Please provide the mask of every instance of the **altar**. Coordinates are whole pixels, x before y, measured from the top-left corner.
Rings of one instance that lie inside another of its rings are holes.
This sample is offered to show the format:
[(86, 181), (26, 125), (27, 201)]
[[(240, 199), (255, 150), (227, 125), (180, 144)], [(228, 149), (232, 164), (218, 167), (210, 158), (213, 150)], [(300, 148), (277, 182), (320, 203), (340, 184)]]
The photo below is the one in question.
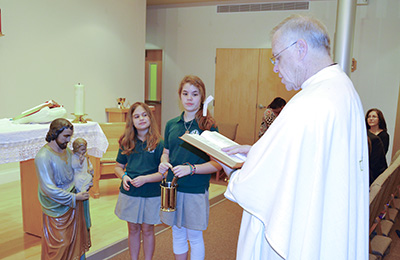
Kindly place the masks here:
[[(15, 124), (9, 119), (0, 119), (0, 164), (15, 162), (20, 162), (21, 196), (23, 223), (23, 227), (24, 231), (30, 234), (41, 237), (42, 235), (42, 215), (41, 206), (38, 199), (38, 182), (34, 163), (34, 159), (38, 151), (47, 143), (45, 139), (47, 133), (49, 129), (50, 124)], [(91, 158), (98, 161), (106, 151), (108, 146), (108, 142), (101, 128), (97, 122), (89, 122), (84, 124), (78, 123), (74, 124), (74, 132), (68, 147), (72, 150), (72, 143), (77, 138), (83, 138), (88, 142), (87, 151)], [(96, 166), (94, 171), (98, 170)]]

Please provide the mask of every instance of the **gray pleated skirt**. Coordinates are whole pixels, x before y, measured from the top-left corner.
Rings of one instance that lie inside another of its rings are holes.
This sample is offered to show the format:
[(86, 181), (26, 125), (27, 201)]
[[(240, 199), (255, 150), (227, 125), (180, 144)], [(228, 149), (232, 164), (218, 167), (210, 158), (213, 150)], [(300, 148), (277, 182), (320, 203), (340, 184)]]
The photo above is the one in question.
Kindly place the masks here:
[(152, 225), (161, 223), (159, 213), (161, 205), (161, 200), (160, 196), (156, 197), (137, 197), (129, 196), (120, 192), (118, 198), (116, 206), (115, 211), (116, 216), (123, 220), (127, 221), (132, 223), (143, 224), (143, 223)]
[(197, 230), (206, 230), (208, 225), (209, 215), (209, 194), (207, 190), (204, 194), (195, 194), (189, 193), (177, 192), (177, 198), (176, 211), (172, 212), (166, 212), (160, 211), (161, 221), (166, 224), (170, 226), (176, 225), (178, 228), (184, 227), (188, 229)]

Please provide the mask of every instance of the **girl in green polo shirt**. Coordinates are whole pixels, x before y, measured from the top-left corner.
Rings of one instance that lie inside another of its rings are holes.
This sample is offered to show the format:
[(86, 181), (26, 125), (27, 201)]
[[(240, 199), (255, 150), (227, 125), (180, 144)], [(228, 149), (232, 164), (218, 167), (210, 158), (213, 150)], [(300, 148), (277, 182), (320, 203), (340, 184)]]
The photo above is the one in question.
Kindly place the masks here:
[(220, 165), (214, 161), (210, 161), (210, 157), (205, 153), (178, 138), (186, 133), (196, 134), (200, 134), (205, 130), (217, 131), (216, 123), (213, 117), (207, 112), (206, 116), (203, 116), (203, 105), (205, 98), (205, 86), (201, 79), (196, 76), (189, 75), (183, 78), (178, 91), (180, 99), (184, 109), (183, 113), (179, 116), (167, 122), (165, 130), (165, 146), (161, 161), (159, 168), (159, 173), (166, 173), (168, 170), (167, 181), (171, 181), (174, 175), (178, 177), (176, 211), (172, 212), (165, 212), (161, 211), (160, 216), (163, 223), (172, 226), (173, 242), (173, 250), (175, 255), (175, 259), (187, 259), (188, 253), (188, 239), (191, 247), (190, 260), (204, 259), (205, 251), (202, 231), (207, 229), (209, 214), (209, 201), (208, 190), (211, 173), (215, 172), (221, 169)]
[(155, 244), (154, 225), (160, 223), (159, 212), (161, 204), (161, 199), (160, 182), (163, 177), (158, 171), (158, 167), (164, 146), (158, 127), (153, 114), (148, 105), (140, 102), (136, 102), (129, 109), (125, 130), (119, 140), (119, 144), (120, 148), (117, 156), (115, 170), (116, 175), (122, 179), (119, 195), (115, 210), (115, 214), (122, 220), (127, 221), (129, 233), (129, 248), (132, 259), (138, 259), (140, 248), (142, 234), (145, 259), (152, 259), (154, 252)]

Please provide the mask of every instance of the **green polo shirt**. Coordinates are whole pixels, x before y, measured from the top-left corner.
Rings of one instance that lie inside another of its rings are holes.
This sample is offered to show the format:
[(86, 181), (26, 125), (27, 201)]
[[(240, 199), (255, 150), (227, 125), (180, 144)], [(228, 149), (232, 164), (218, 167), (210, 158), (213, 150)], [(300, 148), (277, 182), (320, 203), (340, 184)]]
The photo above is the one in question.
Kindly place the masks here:
[[(125, 170), (128, 176), (132, 179), (136, 178), (138, 176), (152, 174), (158, 172), (158, 167), (160, 163), (160, 159), (163, 152), (164, 146), (164, 142), (161, 140), (155, 149), (151, 151), (145, 150), (147, 143), (140, 140), (137, 140), (135, 148), (133, 152), (129, 155), (123, 155), (121, 149), (119, 149), (116, 161), (121, 164), (126, 165), (126, 169)], [(137, 197), (155, 197), (161, 195), (160, 182), (147, 183), (137, 188), (129, 184), (130, 188), (128, 192), (124, 189), (121, 181), (120, 192), (130, 196)]]
[[(187, 162), (193, 164), (202, 164), (211, 160), (209, 156), (205, 153), (180, 139), (179, 137), (185, 133), (188, 127), (189, 133), (193, 134), (195, 133), (200, 134), (203, 132), (195, 119), (191, 122), (187, 122), (185, 129), (183, 114), (183, 112), (181, 115), (167, 122), (165, 130), (165, 148), (169, 150), (169, 157), (171, 165), (174, 166), (181, 165)], [(188, 175), (178, 179), (178, 191), (188, 193), (205, 193), (206, 189), (208, 191), (211, 174), (195, 174), (191, 175)], [(171, 181), (173, 177), (173, 173), (170, 169), (167, 177), (167, 181)], [(212, 127), (209, 131), (218, 131), (218, 128)]]

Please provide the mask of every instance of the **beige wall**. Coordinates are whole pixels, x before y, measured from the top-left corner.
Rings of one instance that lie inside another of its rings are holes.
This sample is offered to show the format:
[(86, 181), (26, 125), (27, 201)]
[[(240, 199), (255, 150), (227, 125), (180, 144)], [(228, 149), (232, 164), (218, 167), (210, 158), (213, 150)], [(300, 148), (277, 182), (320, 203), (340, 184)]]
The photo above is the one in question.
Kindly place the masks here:
[[(146, 9), (144, 0), (128, 0), (110, 1), (102, 0), (68, 1), (24, 0), (0, 0), (3, 33), (7, 35), (0, 38), (0, 118), (11, 117), (48, 99), (53, 99), (65, 106), (68, 112), (72, 114), (74, 104), (73, 85), (79, 82), (86, 85), (86, 111), (93, 120), (102, 122), (106, 120), (104, 108), (114, 106), (116, 97), (127, 97), (130, 103), (143, 99), (144, 65), (144, 44), (149, 48), (160, 48), (164, 50), (163, 95), (163, 125), (180, 112), (176, 92), (180, 79), (187, 74), (197, 74), (205, 81), (208, 94), (214, 94), (216, 48), (270, 48), (269, 33), (275, 24), (293, 12), (286, 11), (231, 14), (216, 14), (216, 6), (160, 8)], [(351, 75), (365, 108), (378, 107), (384, 111), (392, 141), (394, 130), (400, 75), (398, 71), (400, 60), (400, 34), (393, 32), (393, 25), (400, 24), (400, 1), (396, 0), (369, 1), (369, 5), (357, 7), (354, 56), (358, 61), (358, 70)], [(333, 39), (335, 29), (336, 1), (310, 1), (310, 11), (297, 13), (310, 13), (325, 22)], [(11, 171), (16, 166), (0, 165), (0, 173)]]
[(2, 30), (5, 36), (0, 38), (0, 118), (11, 118), (26, 110), (47, 100), (52, 99), (65, 106), (69, 114), (74, 112), (74, 85), (78, 83), (85, 84), (86, 96), (86, 111), (93, 120), (105, 123), (106, 117), (104, 108), (116, 106), (116, 97), (125, 97), (132, 103), (138, 100), (142, 101), (144, 96), (144, 61), (146, 0), (120, 0), (116, 1), (98, 0), (72, 0), (66, 1), (56, 0), (52, 1), (44, 0), (0, 0), (0, 6), (2, 13)]
[[(47, 100), (52, 99), (65, 106), (69, 114), (74, 112), (74, 85), (79, 82), (85, 85), (86, 95), (86, 112), (94, 121), (106, 122), (105, 108), (116, 106), (116, 97), (126, 97), (130, 102), (143, 101), (144, 95), (144, 81), (146, 0), (120, 0), (116, 1), (100, 0), (70, 0), (66, 1), (56, 0), (0, 0), (2, 19), (2, 30), (5, 36), (0, 38), (0, 118), (11, 118), (30, 108), (42, 103)], [(0, 164), (0, 183), (19, 180), (19, 163)]]
[(400, 23), (400, 1), (396, 0), (381, 0), (379, 1), (369, 1), (369, 5), (365, 6), (359, 6), (357, 9), (355, 38), (353, 55), (358, 62), (358, 69), (352, 75), (352, 79), (361, 97), (365, 112), (369, 109), (375, 107), (380, 109), (384, 114), (390, 136), (390, 144), (387, 159), (389, 164), (391, 160), (392, 150), (399, 92), (400, 76), (399, 70), (400, 66), (400, 34), (397, 33)]
[[(215, 57), (217, 48), (271, 48), (269, 33), (276, 24), (292, 13), (288, 11), (216, 14), (216, 6), (199, 6), (197, 7), (153, 8), (147, 8), (146, 46), (153, 48), (160, 48), (164, 50), (163, 84), (163, 126), (170, 119), (180, 113), (177, 91), (178, 85), (183, 76), (187, 74), (196, 74), (205, 82), (208, 94), (214, 94), (215, 84)], [(336, 17), (336, 1), (326, 1), (324, 2), (310, 2), (310, 11), (296, 11), (301, 14), (312, 14), (327, 24), (329, 32), (333, 36)]]
[[(215, 58), (216, 48), (265, 48), (270, 47), (269, 33), (276, 24), (293, 12), (289, 11), (258, 12), (244, 13), (216, 14), (216, 6), (204, 6), (200, 7), (151, 8), (147, 10), (146, 45), (153, 48), (160, 48), (164, 50), (163, 99), (163, 125), (170, 119), (180, 112), (178, 105), (177, 88), (182, 77), (186, 74), (196, 74), (204, 80), (209, 94), (214, 94), (215, 74)], [(389, 133), (393, 139), (400, 74), (398, 70), (400, 63), (400, 35), (392, 26), (400, 24), (400, 0), (371, 0), (368, 5), (357, 6), (356, 23), (354, 45), (354, 56), (358, 61), (358, 70), (351, 75), (354, 84), (361, 97), (365, 111), (372, 107), (379, 107), (383, 112), (387, 121)], [(296, 12), (302, 14), (310, 14), (322, 20), (327, 26), (333, 45), (336, 20), (337, 1), (311, 1), (309, 12), (301, 11)]]

